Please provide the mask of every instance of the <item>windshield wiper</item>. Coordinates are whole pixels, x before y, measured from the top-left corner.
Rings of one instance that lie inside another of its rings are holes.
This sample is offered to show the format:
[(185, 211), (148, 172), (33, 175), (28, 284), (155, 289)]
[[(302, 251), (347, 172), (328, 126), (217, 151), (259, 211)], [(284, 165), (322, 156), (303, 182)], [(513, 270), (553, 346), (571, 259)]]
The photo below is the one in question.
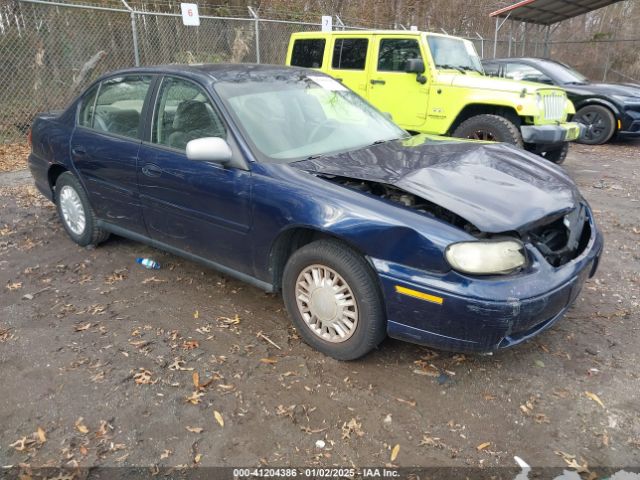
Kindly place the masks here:
[(460, 68), (462, 68), (464, 70), (476, 72), (482, 74), (484, 74), (484, 72), (476, 68), (469, 66), (460, 66)]
[(466, 71), (461, 67), (459, 66), (446, 64), (442, 64), (440, 65), (436, 64), (436, 68), (449, 69), (453, 69), (457, 70), (462, 73), (466, 75)]

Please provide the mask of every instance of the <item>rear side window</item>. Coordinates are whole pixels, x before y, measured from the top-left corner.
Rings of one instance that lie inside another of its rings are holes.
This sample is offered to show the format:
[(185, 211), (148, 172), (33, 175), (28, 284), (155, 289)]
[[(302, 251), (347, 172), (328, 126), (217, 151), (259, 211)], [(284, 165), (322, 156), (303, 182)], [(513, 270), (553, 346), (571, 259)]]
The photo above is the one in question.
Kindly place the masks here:
[(406, 61), (410, 59), (422, 59), (418, 42), (411, 39), (383, 39), (380, 43), (378, 62), (378, 71), (404, 72)]
[(133, 138), (139, 138), (139, 129), (142, 110), (151, 81), (151, 76), (128, 76), (109, 79), (102, 82), (95, 107), (93, 125), (94, 129)]
[(333, 50), (332, 67), (334, 69), (365, 70), (365, 68), (368, 45), (368, 40), (365, 38), (351, 38), (347, 39), (336, 39)]
[(295, 40), (293, 47), (291, 61), (291, 65), (308, 68), (321, 68), (325, 49), (325, 39), (301, 39), (299, 40)]
[(79, 125), (91, 128), (93, 126), (93, 122), (95, 107), (95, 103), (96, 97), (98, 90), (98, 84), (90, 90), (90, 91), (86, 93), (81, 103), (81, 105), (78, 120)]

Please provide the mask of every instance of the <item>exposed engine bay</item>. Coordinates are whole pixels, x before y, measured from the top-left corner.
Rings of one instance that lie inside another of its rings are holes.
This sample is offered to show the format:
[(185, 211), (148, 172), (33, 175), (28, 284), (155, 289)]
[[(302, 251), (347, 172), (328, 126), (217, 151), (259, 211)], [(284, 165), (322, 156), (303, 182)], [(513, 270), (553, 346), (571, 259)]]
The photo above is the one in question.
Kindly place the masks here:
[(535, 227), (529, 231), (520, 233), (513, 231), (498, 235), (485, 233), (463, 218), (449, 210), (399, 188), (387, 184), (336, 176), (324, 175), (318, 175), (328, 180), (352, 189), (367, 193), (397, 203), (448, 223), (461, 229), (478, 238), (488, 238), (507, 235), (518, 238), (526, 243), (530, 243), (536, 247), (550, 264), (555, 267), (562, 266), (580, 255), (585, 249), (591, 234), (585, 206), (581, 205), (567, 214)]

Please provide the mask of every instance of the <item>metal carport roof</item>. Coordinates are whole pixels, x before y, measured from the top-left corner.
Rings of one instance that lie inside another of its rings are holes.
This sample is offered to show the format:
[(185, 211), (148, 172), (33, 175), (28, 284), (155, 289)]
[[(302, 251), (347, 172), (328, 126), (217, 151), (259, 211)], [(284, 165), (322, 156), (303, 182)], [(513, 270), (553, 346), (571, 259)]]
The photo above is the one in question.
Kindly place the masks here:
[(587, 13), (623, 0), (523, 0), (517, 3), (490, 13), (490, 17), (501, 17), (506, 19), (547, 26), (553, 24)]

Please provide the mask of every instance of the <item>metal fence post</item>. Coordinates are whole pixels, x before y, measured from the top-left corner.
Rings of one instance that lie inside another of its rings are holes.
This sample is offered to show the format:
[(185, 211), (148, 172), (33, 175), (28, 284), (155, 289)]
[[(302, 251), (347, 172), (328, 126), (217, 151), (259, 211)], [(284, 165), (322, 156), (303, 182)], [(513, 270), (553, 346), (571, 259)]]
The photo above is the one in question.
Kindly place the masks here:
[(121, 0), (123, 4), (130, 13), (133, 42), (134, 56), (135, 66), (140, 66), (140, 59), (138, 45), (137, 27), (136, 22), (135, 13), (133, 9), (129, 6), (126, 0)]
[(261, 63), (260, 56), (260, 48), (259, 25), (260, 20), (258, 14), (251, 6), (247, 6), (249, 12), (254, 19), (255, 33), (255, 37), (256, 59), (256, 63), (259, 64)]

